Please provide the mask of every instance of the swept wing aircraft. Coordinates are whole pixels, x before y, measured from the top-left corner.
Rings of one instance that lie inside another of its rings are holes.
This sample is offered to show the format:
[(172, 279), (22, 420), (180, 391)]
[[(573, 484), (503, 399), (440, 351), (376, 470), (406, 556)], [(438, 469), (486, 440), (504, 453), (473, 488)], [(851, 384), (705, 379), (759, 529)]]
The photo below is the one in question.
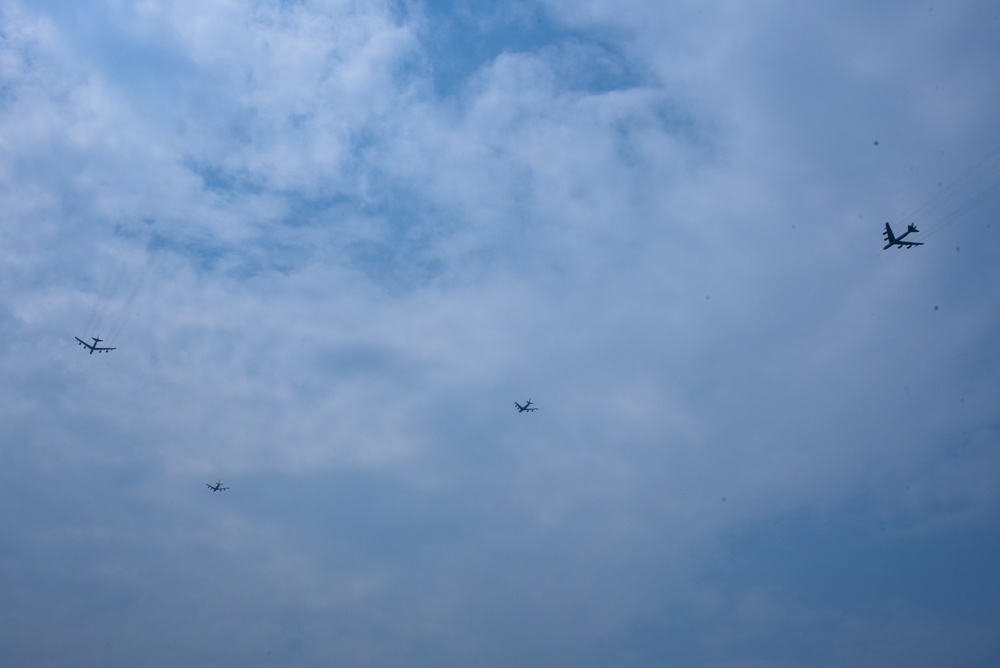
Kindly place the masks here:
[(523, 406), (515, 401), (514, 403), (518, 412), (531, 412), (539, 410), (537, 407), (531, 407), (533, 402), (530, 398)]
[(902, 239), (911, 233), (918, 233), (916, 226), (912, 224), (908, 225), (907, 231), (902, 234), (898, 237), (894, 235), (888, 222), (885, 225), (884, 238), (887, 242), (883, 249), (883, 251), (893, 246), (909, 248), (915, 246), (923, 245), (923, 242), (902, 241)]
[(227, 490), (230, 488), (227, 486), (223, 486), (220, 479), (215, 485), (213, 485), (206, 483), (206, 486), (214, 492)]
[(117, 349), (114, 347), (103, 347), (96, 345), (104, 340), (97, 337), (91, 337), (95, 343), (89, 344), (77, 337), (75, 337), (79, 344), (89, 349), (91, 356), (95, 351), (101, 353)]

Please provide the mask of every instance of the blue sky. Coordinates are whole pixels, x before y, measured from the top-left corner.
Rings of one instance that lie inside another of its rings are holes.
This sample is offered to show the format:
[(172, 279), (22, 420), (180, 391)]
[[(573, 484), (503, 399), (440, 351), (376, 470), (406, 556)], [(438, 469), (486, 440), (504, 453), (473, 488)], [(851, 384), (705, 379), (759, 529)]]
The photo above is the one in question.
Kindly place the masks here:
[[(627, 667), (994, 666), (1000, 657), (1000, 417), (997, 413), (1000, 171), (997, 10), (992, 3), (592, 2), (0, 2), (0, 486), (0, 665), (171, 666), (216, 662), (245, 666), (622, 666)], [(918, 224), (918, 249), (881, 251), (883, 223)], [(72, 338), (103, 336), (117, 351), (89, 356)], [(541, 410), (518, 415), (512, 403), (532, 397)], [(204, 484), (221, 479), (231, 490), (213, 495)]]

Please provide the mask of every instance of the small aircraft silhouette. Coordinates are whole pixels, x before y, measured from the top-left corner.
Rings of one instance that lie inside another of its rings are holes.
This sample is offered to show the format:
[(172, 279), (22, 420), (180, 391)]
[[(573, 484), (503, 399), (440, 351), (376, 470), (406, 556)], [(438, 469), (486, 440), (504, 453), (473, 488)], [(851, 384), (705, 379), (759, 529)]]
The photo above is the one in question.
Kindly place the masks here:
[(514, 403), (518, 412), (529, 412), (536, 411), (539, 409), (536, 407), (531, 407), (533, 402), (530, 398), (523, 406), (515, 401)]
[(919, 232), (914, 224), (908, 224), (907, 231), (898, 237), (894, 235), (888, 222), (885, 225), (884, 238), (888, 243), (883, 247), (883, 251), (893, 246), (909, 248), (915, 246), (923, 245), (923, 242), (914, 242), (902, 241), (902, 239), (911, 233), (917, 233)]
[(227, 490), (230, 488), (227, 486), (223, 486), (220, 479), (215, 485), (207, 484), (206, 482), (206, 486), (214, 492)]
[(111, 351), (117, 349), (114, 347), (101, 347), (97, 345), (102, 339), (95, 337), (91, 337), (95, 343), (89, 344), (85, 342), (78, 337), (75, 337), (79, 344), (89, 349), (91, 355), (95, 352), (102, 353), (107, 351)]

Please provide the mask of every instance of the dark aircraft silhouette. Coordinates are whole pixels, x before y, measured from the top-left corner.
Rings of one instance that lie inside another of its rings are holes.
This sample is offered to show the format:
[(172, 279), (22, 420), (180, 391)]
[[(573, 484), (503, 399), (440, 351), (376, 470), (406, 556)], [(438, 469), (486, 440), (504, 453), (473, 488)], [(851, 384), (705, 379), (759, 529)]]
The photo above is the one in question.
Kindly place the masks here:
[(89, 344), (85, 342), (78, 337), (75, 337), (79, 344), (89, 349), (91, 355), (95, 352), (102, 353), (107, 351), (111, 351), (117, 349), (114, 347), (101, 347), (97, 345), (102, 339), (95, 337), (91, 337), (95, 343)]
[(227, 490), (230, 488), (227, 486), (223, 486), (220, 479), (215, 485), (207, 484), (206, 482), (206, 486), (214, 492)]
[(530, 398), (523, 406), (515, 401), (514, 403), (518, 412), (529, 412), (536, 411), (539, 409), (536, 407), (531, 407), (533, 402)]
[(885, 250), (893, 246), (909, 248), (915, 246), (923, 245), (923, 242), (916, 242), (902, 241), (902, 239), (912, 232), (915, 233), (919, 232), (915, 225), (911, 224), (907, 226), (907, 231), (898, 237), (894, 235), (890, 227), (889, 223), (885, 223), (884, 238), (888, 243), (882, 248)]

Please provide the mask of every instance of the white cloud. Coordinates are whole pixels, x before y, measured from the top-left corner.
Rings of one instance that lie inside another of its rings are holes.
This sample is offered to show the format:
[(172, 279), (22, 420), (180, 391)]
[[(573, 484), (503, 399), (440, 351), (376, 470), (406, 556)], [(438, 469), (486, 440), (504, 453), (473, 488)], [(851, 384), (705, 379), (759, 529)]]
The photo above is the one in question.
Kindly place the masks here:
[[(210, 653), (209, 631), (236, 640), (255, 628), (254, 653), (284, 646), (287, 666), (339, 657), (360, 666), (424, 652), (428, 664), (533, 664), (560, 654), (591, 664), (659, 665), (674, 647), (690, 665), (730, 661), (704, 645), (730, 624), (725, 648), (753, 663), (792, 661), (760, 649), (783, 630), (849, 625), (867, 613), (760, 583), (741, 567), (728, 540), (789, 517), (879, 524), (900, 541), (981, 529), (995, 517), (993, 437), (994, 241), (986, 226), (991, 203), (910, 253), (879, 252), (881, 220), (912, 210), (934, 187), (980, 157), (994, 98), (980, 85), (995, 47), (976, 37), (955, 47), (955, 27), (973, 24), (978, 10), (945, 10), (944, 27), (899, 5), (887, 13), (769, 4), (708, 10), (694, 3), (548, 3), (530, 37), (469, 55), (470, 77), (438, 94), (434, 12), (389, 3), (104, 3), (89, 22), (8, 2), (3, 15), (0, 188), (4, 205), (0, 239), (0, 375), (5, 393), (0, 434), (13, 456), (8, 501), (24, 496), (1, 578), (45, 577), (66, 566), (43, 544), (23, 539), (26, 524), (64, 533), (62, 551), (87, 556), (71, 573), (67, 625), (88, 613), (87, 586), (108, 581), (122, 597), (148, 595), (161, 609), (152, 619)], [(71, 339), (118, 329), (114, 354), (86, 356)], [(965, 626), (946, 610), (921, 621), (904, 608), (894, 638), (924, 624)], [(705, 604), (687, 639), (653, 637)], [(163, 649), (170, 642), (138, 621), (134, 647)], [(137, 608), (106, 601), (92, 632)], [(211, 591), (213, 580), (251, 616), (232, 618)], [(204, 499), (192, 490), (221, 476), (233, 490)], [(519, 416), (510, 402), (530, 396), (542, 410)], [(729, 567), (731, 592), (713, 592), (713, 578)], [(64, 489), (50, 504), (31, 481)], [(956, 82), (936, 83), (952, 65), (963, 69)], [(265, 658), (232, 649), (233, 658), (251, 665)], [(35, 606), (18, 633), (47, 617)], [(207, 632), (183, 620), (194, 606)]]

